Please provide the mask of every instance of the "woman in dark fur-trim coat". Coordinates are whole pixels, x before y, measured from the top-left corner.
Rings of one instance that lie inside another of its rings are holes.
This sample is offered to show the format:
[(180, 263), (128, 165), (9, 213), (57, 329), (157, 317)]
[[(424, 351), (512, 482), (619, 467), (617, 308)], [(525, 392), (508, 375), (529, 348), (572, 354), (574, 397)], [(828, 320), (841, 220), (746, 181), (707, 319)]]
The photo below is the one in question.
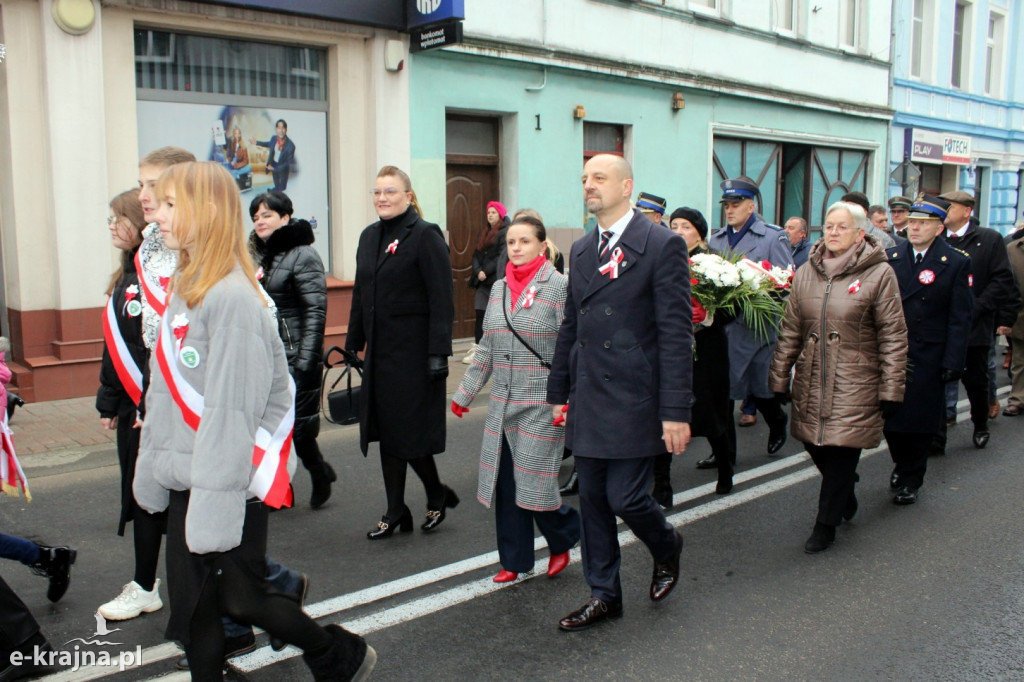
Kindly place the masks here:
[(315, 239), (312, 227), (307, 221), (293, 219), (293, 204), (284, 192), (270, 191), (254, 198), (249, 206), (254, 229), (250, 236), (250, 250), (258, 268), (257, 277), (276, 305), (279, 331), (296, 388), (295, 421), (293, 441), (296, 453), (311, 476), (313, 489), (309, 505), (315, 509), (321, 507), (331, 495), (331, 483), (337, 479), (334, 470), (323, 458), (316, 441), (320, 427), (319, 417), (323, 344), (327, 303), (325, 271), (321, 258), (312, 245)]

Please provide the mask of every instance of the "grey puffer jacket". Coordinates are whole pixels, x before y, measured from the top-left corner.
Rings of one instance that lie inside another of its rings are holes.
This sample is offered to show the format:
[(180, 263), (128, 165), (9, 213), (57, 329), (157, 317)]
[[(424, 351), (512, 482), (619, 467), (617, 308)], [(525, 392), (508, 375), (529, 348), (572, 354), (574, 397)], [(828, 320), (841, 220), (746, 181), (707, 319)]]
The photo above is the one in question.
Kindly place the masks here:
[(263, 272), (261, 284), (277, 306), (278, 329), (296, 386), (296, 413), (295, 440), (316, 438), (319, 432), (319, 419), (323, 345), (327, 304), (326, 278), (322, 260), (312, 245), (316, 239), (311, 226), (306, 220), (294, 220), (273, 232), (265, 242), (254, 231), (250, 236), (250, 251)]
[[(227, 551), (240, 545), (249, 485), (254, 471), (253, 452), (257, 430), (262, 427), (272, 434), (293, 405), (289, 385), (290, 379), (284, 349), (263, 299), (239, 267), (211, 288), (198, 308), (188, 308), (183, 300), (171, 294), (163, 323), (170, 336), (174, 323), (187, 320), (187, 329), (180, 349), (196, 351), (192, 356), (174, 349), (170, 353), (183, 382), (202, 396), (204, 404), (198, 429), (191, 429), (171, 395), (155, 351), (151, 360), (151, 380), (146, 398), (147, 412), (133, 487), (138, 505), (152, 513), (167, 509), (170, 490), (191, 491), (185, 531), (189, 551), (198, 554)], [(295, 471), (295, 456), (289, 457), (289, 477)], [(182, 362), (182, 354), (192, 360), (191, 367)]]
[(884, 252), (870, 235), (863, 242), (850, 247), (857, 251), (841, 271), (829, 277), (822, 262), (826, 251), (823, 240), (814, 245), (806, 265), (796, 271), (768, 377), (772, 392), (789, 392), (791, 368), (795, 370), (792, 382), (792, 436), (804, 443), (867, 449), (881, 443), (883, 423), (879, 401), (903, 402), (908, 341), (898, 282)]

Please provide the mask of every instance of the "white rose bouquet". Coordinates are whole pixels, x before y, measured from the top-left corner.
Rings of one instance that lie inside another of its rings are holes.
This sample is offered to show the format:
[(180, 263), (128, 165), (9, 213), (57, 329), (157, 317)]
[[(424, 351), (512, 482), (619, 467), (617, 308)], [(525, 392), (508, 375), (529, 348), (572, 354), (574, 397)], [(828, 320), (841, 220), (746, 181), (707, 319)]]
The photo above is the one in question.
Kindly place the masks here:
[[(784, 297), (788, 292), (793, 272), (780, 268), (775, 268), (768, 262), (757, 263), (741, 257), (731, 260), (716, 254), (696, 254), (690, 259), (691, 291), (695, 312), (694, 318), (696, 323), (710, 326), (716, 311), (725, 310), (737, 316), (742, 315), (746, 326), (751, 329), (758, 338), (767, 339), (770, 329), (776, 329), (784, 309)], [(701, 308), (706, 312), (706, 320), (699, 320)]]

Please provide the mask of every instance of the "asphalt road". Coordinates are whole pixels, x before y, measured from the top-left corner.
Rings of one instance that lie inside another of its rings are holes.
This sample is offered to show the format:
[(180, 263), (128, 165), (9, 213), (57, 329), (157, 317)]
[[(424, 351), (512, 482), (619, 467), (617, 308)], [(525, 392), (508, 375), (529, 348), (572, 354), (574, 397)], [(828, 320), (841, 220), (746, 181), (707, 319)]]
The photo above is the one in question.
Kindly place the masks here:
[[(578, 560), (554, 580), (545, 577), (547, 550), (538, 550), (537, 576), (500, 588), (489, 581), (497, 570), (492, 513), (475, 500), (477, 454), (485, 409), (482, 399), (464, 419), (449, 418), (449, 452), (438, 459), (443, 478), (463, 500), (434, 534), (397, 534), (387, 541), (369, 542), (365, 537), (383, 511), (384, 501), (378, 463), (359, 454), (356, 427), (325, 429), (320, 445), (340, 475), (331, 501), (319, 512), (308, 508), (309, 480), (301, 470), (296, 477), (297, 508), (271, 515), (270, 554), (312, 578), (307, 608), (324, 622), (340, 622), (365, 635), (379, 653), (376, 680), (751, 680), (1024, 680), (1024, 585), (1022, 491), (1024, 480), (1024, 420), (998, 418), (987, 450), (971, 447), (969, 422), (951, 428), (947, 457), (932, 459), (919, 503), (909, 507), (894, 507), (888, 485), (891, 462), (885, 450), (865, 454), (860, 466), (859, 513), (839, 529), (834, 547), (813, 557), (801, 551), (814, 521), (819, 478), (797, 442), (789, 441), (778, 459), (764, 456), (765, 426), (739, 430), (740, 458), (735, 492), (724, 497), (713, 494), (714, 471), (697, 471), (692, 464), (707, 453), (706, 443), (697, 440), (672, 468), (677, 503), (670, 517), (685, 537), (682, 584), (667, 601), (655, 605), (646, 597), (652, 563), (647, 551), (626, 533), (623, 555), (624, 618), (581, 633), (561, 633), (556, 621), (589, 597)], [(132, 542), (116, 536), (118, 474), (114, 452), (103, 449), (73, 456), (33, 457), (28, 466), (35, 501), (0, 498), (0, 529), (51, 543), (69, 543), (80, 550), (69, 593), (55, 606), (45, 599), (46, 582), (11, 561), (0, 566), (6, 579), (32, 609), (55, 648), (94, 632), (94, 609), (117, 594), (132, 572)], [(177, 650), (161, 638), (167, 609), (118, 624), (116, 650), (143, 649), (143, 666), (112, 675), (118, 679), (188, 679), (172, 672)], [(233, 680), (310, 680), (310, 675), (294, 649), (275, 655), (266, 647), (234, 661)], [(407, 500), (419, 522), (426, 504), (421, 484), (410, 472)], [(95, 679), (108, 671), (87, 670), (53, 674), (53, 680)]]

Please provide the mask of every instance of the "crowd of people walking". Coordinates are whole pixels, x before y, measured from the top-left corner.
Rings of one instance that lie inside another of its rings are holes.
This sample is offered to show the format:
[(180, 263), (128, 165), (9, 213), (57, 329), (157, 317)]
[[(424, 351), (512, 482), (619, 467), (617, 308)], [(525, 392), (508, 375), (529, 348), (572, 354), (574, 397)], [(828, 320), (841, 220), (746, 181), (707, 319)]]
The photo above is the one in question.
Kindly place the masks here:
[[(804, 550), (812, 555), (830, 548), (843, 521), (855, 517), (859, 455), (886, 440), (894, 465), (889, 483), (899, 506), (917, 503), (930, 456), (944, 452), (948, 393), (962, 380), (970, 400), (974, 447), (985, 448), (992, 435), (996, 333), (1009, 338), (1013, 389), (1004, 416), (1024, 412), (1024, 229), (1007, 242), (972, 219), (973, 197), (963, 192), (892, 198), (886, 208), (853, 191), (827, 208), (817, 242), (801, 216), (775, 227), (759, 214), (760, 187), (743, 175), (721, 182), (723, 227), (713, 231), (702, 211), (685, 205), (668, 214), (664, 198), (634, 191), (632, 167), (621, 157), (601, 153), (586, 162), (581, 180), (585, 202), (598, 227), (573, 243), (566, 263), (536, 211), (509, 212), (498, 200), (488, 202), (467, 282), (475, 291), (476, 326), (465, 373), (449, 404), (446, 395), (455, 311), (451, 261), (443, 230), (424, 218), (407, 173), (385, 165), (373, 180), (372, 201), (378, 219), (359, 236), (346, 347), (348, 361), (362, 370), (358, 436), (365, 457), (377, 442), (384, 492), (384, 514), (365, 536), (377, 542), (414, 529), (405, 491), (410, 467), (427, 493), (421, 531), (435, 531), (461, 500), (441, 479), (435, 459), (446, 451), (448, 411), (461, 419), (483, 392), (487, 397), (477, 471), (477, 501), (494, 510), (500, 570), (491, 580), (506, 584), (534, 571), (534, 524), (547, 541), (549, 578), (565, 570), (573, 547), (580, 543), (588, 598), (557, 623), (564, 632), (581, 631), (624, 614), (617, 518), (623, 521), (651, 553), (650, 600), (662, 601), (678, 586), (684, 538), (664, 516), (673, 506), (671, 464), (695, 436), (706, 437), (712, 453), (696, 465), (717, 470), (716, 494), (730, 495), (737, 461), (736, 405), (745, 405), (740, 426), (765, 421), (764, 454), (776, 456), (791, 436), (802, 443), (821, 476), (817, 514)], [(266, 555), (269, 511), (294, 505), (291, 481), (298, 459), (310, 475), (314, 511), (328, 502), (339, 478), (317, 443), (327, 304), (326, 276), (310, 223), (300, 218), (287, 193), (287, 125), (279, 120), (274, 189), (251, 200), (247, 231), (237, 183), (223, 163), (200, 163), (187, 151), (171, 147), (150, 152), (139, 164), (139, 187), (110, 200), (109, 235), (122, 257), (107, 289), (102, 370), (96, 404), (102, 428), (116, 431), (120, 475), (118, 535), (131, 523), (135, 572), (116, 598), (97, 607), (103, 619), (126, 620), (163, 609), (157, 559), (165, 545), (169, 639), (182, 643), (186, 656), (177, 663), (196, 680), (222, 680), (224, 659), (256, 647), (253, 625), (266, 630), (275, 649), (294, 643), (317, 680), (363, 680), (375, 666), (376, 653), (363, 638), (336, 625), (320, 626), (302, 611), (309, 579)], [(786, 272), (785, 312), (762, 330), (736, 309), (709, 310), (694, 290), (690, 264), (709, 254)], [(17, 559), (48, 579), (53, 602), (67, 590), (76, 551), (0, 534), (0, 556)], [(0, 580), (0, 649), (7, 653), (46, 643), (24, 603)], [(558, 486), (565, 458), (573, 458), (571, 485)], [(578, 491), (579, 510), (564, 498)]]

